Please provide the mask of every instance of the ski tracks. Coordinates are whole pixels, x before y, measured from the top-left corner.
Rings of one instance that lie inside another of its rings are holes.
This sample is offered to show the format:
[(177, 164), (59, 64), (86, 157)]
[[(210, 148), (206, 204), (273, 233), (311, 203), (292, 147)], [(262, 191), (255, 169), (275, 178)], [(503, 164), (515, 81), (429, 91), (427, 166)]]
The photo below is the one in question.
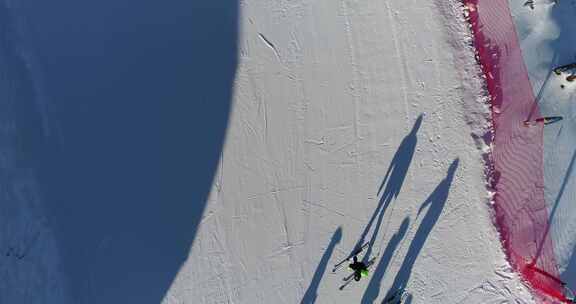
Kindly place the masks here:
[(392, 11), (389, 1), (384, 1), (384, 3), (392, 31), (393, 44), (396, 51), (396, 55), (399, 59), (401, 66), (400, 72), (401, 82), (401, 87), (403, 95), (403, 101), (405, 112), (406, 127), (409, 128), (410, 124), (410, 118), (408, 102), (408, 94), (407, 90), (408, 82), (407, 84), (408, 79), (407, 58), (398, 38), (398, 31), (396, 23), (397, 19), (397, 11)]

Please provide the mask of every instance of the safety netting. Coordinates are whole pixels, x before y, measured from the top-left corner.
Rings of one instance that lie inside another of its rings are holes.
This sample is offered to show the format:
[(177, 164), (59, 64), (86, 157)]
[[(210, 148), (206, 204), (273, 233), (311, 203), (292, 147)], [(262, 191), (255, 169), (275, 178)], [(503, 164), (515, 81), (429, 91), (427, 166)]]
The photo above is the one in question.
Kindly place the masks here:
[(508, 0), (462, 0), (465, 6), (467, 15), (474, 37), (474, 44), (486, 81), (491, 103), (493, 129), (490, 183), (494, 191), (494, 211), (496, 223), (504, 249), (511, 265), (531, 287), (537, 296), (545, 303), (558, 303), (567, 302), (554, 251), (554, 245), (550, 236), (549, 211), (545, 200), (543, 162), (543, 122), (526, 126), (525, 121), (541, 117), (522, 55), (514, 23), (510, 11)]

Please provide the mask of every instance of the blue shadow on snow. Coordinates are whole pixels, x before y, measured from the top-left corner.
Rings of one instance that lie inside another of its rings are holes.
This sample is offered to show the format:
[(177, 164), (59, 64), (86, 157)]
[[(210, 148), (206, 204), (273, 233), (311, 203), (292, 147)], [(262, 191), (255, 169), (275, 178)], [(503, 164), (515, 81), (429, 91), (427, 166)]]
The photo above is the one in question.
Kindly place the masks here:
[(410, 278), (412, 270), (417, 258), (434, 226), (438, 220), (446, 203), (453, 178), (459, 163), (459, 158), (453, 161), (448, 170), (447, 175), (424, 202), (419, 209), (418, 214), (419, 217), (426, 207), (428, 208), (420, 224), (410, 245), (404, 260), (396, 275), (392, 285), (384, 299), (390, 298), (396, 292), (400, 290), (404, 290)]
[(342, 237), (342, 230), (340, 226), (334, 233), (329, 244), (322, 257), (317, 267), (311, 282), (302, 299), (300, 304), (308, 304), (315, 303), (317, 298), (317, 291), (322, 278), (324, 274), (330, 258), (336, 246), (340, 241)]
[(363, 262), (367, 262), (370, 257), (374, 243), (377, 237), (383, 218), (385, 212), (391, 201), (397, 197), (400, 192), (412, 160), (417, 142), (417, 133), (421, 125), (423, 118), (423, 113), (416, 120), (410, 133), (403, 139), (392, 160), (388, 168), (384, 178), (378, 190), (378, 195), (382, 194), (378, 205), (371, 217), (369, 222), (364, 229), (354, 248), (359, 248), (363, 244), (377, 216), (378, 218), (371, 235), (368, 246), (363, 257)]
[(395, 233), (390, 240), (375, 270), (371, 277), (370, 281), (362, 298), (361, 303), (363, 304), (374, 303), (379, 294), (381, 282), (388, 266), (391, 261), (394, 254), (401, 241), (404, 237), (408, 229), (410, 221), (408, 217), (403, 220), (403, 221), (398, 232)]
[(223, 146), (231, 103), (233, 84), (237, 66), (238, 4), (236, 0), (175, 0), (170, 2), (125, 0), (79, 1), (67, 0), (43, 1), (33, 0), (19, 4), (29, 26), (27, 42), (37, 51), (47, 96), (52, 103), (48, 115), (53, 132), (48, 136), (41, 130), (44, 124), (33, 101), (41, 97), (38, 92), (19, 108), (19, 126), (23, 131), (23, 146), (38, 172), (40, 186), (45, 196), (46, 207), (63, 259), (62, 269), (67, 276), (75, 303), (160, 303), (189, 254), (202, 216)]
[[(558, 26), (560, 33), (556, 40), (552, 44), (553, 49), (559, 56), (558, 65), (564, 65), (576, 62), (575, 50), (576, 44), (576, 37), (574, 34), (576, 30), (576, 23), (573, 22), (576, 17), (576, 4), (570, 1), (558, 1), (551, 10), (551, 16)], [(565, 281), (569, 287), (576, 288), (576, 247), (574, 247), (570, 260), (565, 270), (561, 275), (561, 279)], [(574, 112), (573, 107), (569, 104), (555, 105), (555, 108), (560, 107), (561, 111), (563, 107), (567, 107), (564, 117), (570, 117), (569, 121), (564, 124), (573, 124)], [(559, 195), (555, 202), (551, 217), (554, 213), (560, 197), (564, 190), (568, 176), (572, 168), (573, 157), (570, 167), (565, 178)], [(574, 191), (568, 187), (567, 191), (572, 192)]]

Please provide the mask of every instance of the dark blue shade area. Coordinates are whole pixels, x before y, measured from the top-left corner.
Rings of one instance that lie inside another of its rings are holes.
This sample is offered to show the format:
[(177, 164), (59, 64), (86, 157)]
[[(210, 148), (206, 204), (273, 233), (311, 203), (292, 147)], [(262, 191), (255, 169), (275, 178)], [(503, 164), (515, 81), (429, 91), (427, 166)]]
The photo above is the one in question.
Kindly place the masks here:
[[(29, 86), (29, 96), (18, 108), (23, 150), (37, 170), (50, 220), (62, 253), (63, 271), (67, 274), (75, 303), (160, 303), (187, 257), (195, 237), (221, 153), (228, 121), (237, 62), (238, 4), (235, 0), (174, 0), (170, 1), (132, 0), (102, 0), (98, 1), (58, 0), (50, 1), (30, 0), (18, 11), (28, 22), (24, 40), (35, 52), (40, 63), (46, 94), (51, 104), (48, 116), (53, 132), (49, 137), (42, 130), (42, 115), (38, 114), (34, 89)], [(3, 6), (1, 14), (14, 13)]]

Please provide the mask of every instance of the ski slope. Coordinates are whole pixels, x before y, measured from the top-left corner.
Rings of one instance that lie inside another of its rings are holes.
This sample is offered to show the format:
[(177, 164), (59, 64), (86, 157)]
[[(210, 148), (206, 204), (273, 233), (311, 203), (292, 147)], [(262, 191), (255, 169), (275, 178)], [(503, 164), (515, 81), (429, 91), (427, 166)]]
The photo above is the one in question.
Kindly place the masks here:
[(50, 226), (36, 168), (36, 159), (39, 152), (38, 147), (32, 143), (32, 137), (50, 135), (55, 131), (48, 127), (44, 119), (47, 114), (45, 110), (46, 105), (41, 86), (41, 76), (28, 46), (24, 41), (21, 30), (22, 20), (18, 14), (13, 12), (12, 7), (4, 1), (0, 1), (0, 187), (0, 303), (22, 303), (31, 304), (52, 303), (73, 304), (69, 295), (65, 276), (61, 268), (62, 261), (59, 248), (53, 230)]
[[(507, 262), (493, 218), (492, 194), (487, 191), (485, 161), (489, 159), (489, 100), (472, 45), (473, 40), (460, 1), (421, 0), (255, 1), (177, 0), (170, 2), (100, 0), (96, 2), (8, 0), (0, 2), (1, 126), (0, 163), (2, 167), (0, 217), (0, 303), (202, 303), (379, 303), (399, 290), (405, 290), (405, 303), (537, 303), (531, 292)], [(564, 113), (564, 123), (545, 128), (546, 199), (549, 204), (562, 192), (556, 227), (572, 224), (569, 203), (574, 191), (566, 164), (572, 156), (570, 88), (539, 91), (553, 62), (570, 60), (570, 45), (547, 45), (562, 28), (563, 37), (571, 37), (570, 1), (562, 1), (562, 14), (547, 0), (537, 1), (534, 11), (510, 0), (535, 96), (542, 97), (542, 114)], [(338, 290), (349, 272), (345, 267), (332, 274), (332, 267), (365, 242), (370, 242), (359, 258), (374, 261), (369, 277)], [(564, 278), (571, 284), (573, 229), (552, 231)], [(546, 86), (556, 87), (560, 80), (551, 78)]]
[[(224, 146), (203, 217), (188, 256), (163, 300), (165, 304), (188, 303), (379, 303), (398, 288), (406, 288), (409, 303), (534, 303), (531, 294), (508, 265), (491, 218), (490, 197), (486, 189), (483, 161), (488, 150), (483, 141), (489, 116), (483, 82), (470, 45), (470, 36), (459, 1), (310, 1), (306, 0), (267, 2), (246, 0), (241, 3), (239, 23), (239, 62), (234, 85), (233, 102)], [(332, 265), (346, 257), (357, 244), (369, 240), (373, 243), (365, 250), (366, 258), (378, 257), (369, 277), (338, 291), (347, 270), (331, 273)]]
[(556, 75), (552, 70), (559, 66), (576, 62), (576, 39), (573, 33), (576, 29), (576, 25), (573, 20), (576, 16), (576, 4), (572, 1), (536, 1), (532, 7), (522, 5), (524, 1), (509, 1), (521, 45), (524, 62), (528, 70), (536, 101), (543, 116), (564, 116), (563, 121), (544, 127), (544, 187), (550, 225), (547, 237), (551, 239), (557, 264), (562, 279), (573, 290), (576, 286), (574, 249), (576, 245), (575, 227), (576, 213), (573, 203), (576, 193), (576, 186), (572, 171), (576, 148), (574, 119), (576, 111), (573, 103), (576, 90), (576, 83), (566, 81), (566, 77), (570, 75), (570, 71), (561, 75)]

